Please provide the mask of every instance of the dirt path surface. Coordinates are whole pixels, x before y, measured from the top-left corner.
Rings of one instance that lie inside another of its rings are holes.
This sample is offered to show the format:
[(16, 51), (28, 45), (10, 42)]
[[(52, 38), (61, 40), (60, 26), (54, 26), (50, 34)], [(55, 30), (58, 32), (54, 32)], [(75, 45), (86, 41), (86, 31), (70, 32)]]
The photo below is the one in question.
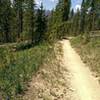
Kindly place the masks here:
[(64, 60), (65, 64), (72, 76), (71, 77), (71, 84), (74, 89), (75, 92), (76, 90), (76, 100), (100, 100), (100, 86), (98, 82), (92, 75), (92, 74), (88, 68), (88, 67), (85, 66), (85, 65), (80, 58), (80, 56), (75, 52), (71, 46), (69, 41), (67, 40), (63, 40), (62, 44), (63, 44)]
[(32, 79), (30, 83), (29, 84), (28, 90), (26, 91), (24, 96), (23, 97), (22, 96), (23, 100), (75, 100), (73, 96), (74, 92), (71, 86), (70, 85), (70, 74), (67, 69), (67, 68), (64, 64), (62, 57), (63, 57), (62, 50), (62, 45), (61, 43), (57, 43), (54, 49), (55, 53), (53, 54), (51, 54), (51, 58), (49, 57), (46, 61), (44, 65), (43, 63), (43, 67), (42, 65), (39, 70), (36, 74)]
[(51, 54), (51, 58), (49, 58), (46, 62), (39, 70), (33, 78), (31, 82), (29, 84), (28, 90), (26, 91), (24, 96), (23, 97), (22, 96), (23, 100), (100, 100), (100, 86), (98, 82), (92, 75), (92, 74), (88, 68), (89, 67), (86, 67), (80, 58), (80, 57), (71, 46), (69, 41), (68, 40), (64, 40), (62, 41), (56, 45), (55, 50), (54, 49), (55, 53), (53, 54)]

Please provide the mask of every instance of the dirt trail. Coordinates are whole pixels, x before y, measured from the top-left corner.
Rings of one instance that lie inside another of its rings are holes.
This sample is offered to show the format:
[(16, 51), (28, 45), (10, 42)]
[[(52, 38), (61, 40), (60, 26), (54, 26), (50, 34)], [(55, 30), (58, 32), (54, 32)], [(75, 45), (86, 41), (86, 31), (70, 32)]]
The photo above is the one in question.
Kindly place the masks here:
[(71, 84), (74, 90), (75, 92), (76, 90), (76, 99), (74, 100), (100, 100), (100, 86), (97, 80), (95, 80), (97, 79), (93, 77), (92, 74), (88, 68), (89, 67), (86, 67), (84, 63), (82, 61), (79, 55), (75, 52), (71, 46), (69, 41), (67, 40), (63, 40), (62, 42), (63, 46), (64, 58), (64, 63), (67, 68), (71, 74), (72, 75), (71, 78)]
[(25, 90), (25, 95), (23, 96), (21, 100), (23, 99), (24, 100), (76, 100), (73, 97), (73, 92), (74, 94), (72, 87), (70, 85), (70, 74), (67, 69), (67, 68), (64, 63), (62, 58), (63, 56), (61, 50), (62, 52), (62, 45), (61, 43), (57, 43), (56, 45), (55, 43), (55, 47), (54, 49), (55, 53), (53, 55), (51, 52), (51, 58), (49, 57), (40, 68), (38, 72), (34, 75), (30, 83), (29, 84), (28, 90), (26, 92)]
[[(82, 61), (80, 57), (71, 46), (69, 41), (67, 40), (63, 40), (55, 46), (55, 54), (51, 54), (51, 59), (49, 58), (43, 65), (33, 78), (29, 85), (29, 87), (25, 94), (22, 98), (24, 99), (22, 100), (100, 100), (100, 86), (98, 82), (92, 75), (92, 74), (88, 68)], [(56, 55), (55, 56), (55, 57), (52, 56)], [(61, 48), (61, 52), (60, 50)], [(18, 100), (20, 100), (19, 98)]]

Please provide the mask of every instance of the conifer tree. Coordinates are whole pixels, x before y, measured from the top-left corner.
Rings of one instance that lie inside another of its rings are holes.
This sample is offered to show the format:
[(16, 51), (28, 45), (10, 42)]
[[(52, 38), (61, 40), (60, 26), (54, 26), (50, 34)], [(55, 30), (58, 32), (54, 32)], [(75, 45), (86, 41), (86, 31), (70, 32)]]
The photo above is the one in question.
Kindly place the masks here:
[(69, 17), (71, 4), (71, 0), (59, 0), (57, 5), (56, 8), (56, 13), (59, 15), (56, 15), (60, 17), (58, 17), (59, 19), (59, 20), (63, 21), (67, 21)]
[(62, 7), (63, 11), (62, 15), (63, 13), (62, 18), (63, 16), (62, 20), (64, 21), (67, 21), (69, 17), (70, 9), (71, 4), (71, 0), (63, 0), (63, 7), (62, 5), (63, 9)]
[(10, 24), (11, 18), (11, 4), (10, 0), (4, 0), (0, 2), (0, 33), (2, 33), (2, 36), (3, 40), (2, 41), (6, 42), (10, 42), (10, 39), (11, 35), (10, 37), (11, 29), (11, 22)]
[(72, 26), (73, 29), (72, 30), (74, 31), (74, 35), (79, 35), (80, 33), (79, 28), (80, 30), (80, 10), (78, 8), (77, 11), (74, 16), (73, 21), (73, 28)]
[(74, 15), (74, 10), (72, 9), (70, 13), (70, 18), (73, 19)]
[(45, 32), (47, 31), (47, 22), (45, 14), (45, 10), (43, 8), (43, 4), (41, 2), (41, 7), (37, 10), (37, 14), (35, 15), (37, 16), (36, 19), (35, 24), (36, 22), (35, 27), (35, 35), (36, 43), (38, 43), (38, 42), (43, 40), (45, 36)]
[(85, 32), (85, 23), (86, 11), (86, 5), (84, 4), (86, 4), (85, 0), (83, 0), (81, 7), (81, 12), (80, 25), (80, 32), (83, 33)]
[[(89, 15), (90, 21), (89, 19), (90, 23), (91, 28), (90, 26), (91, 30), (96, 30), (100, 29), (100, 0), (91, 0), (89, 7), (91, 8), (89, 13), (90, 17)], [(87, 2), (88, 2), (88, 1), (87, 0)]]
[(28, 26), (29, 30), (29, 34), (31, 35), (31, 39), (32, 43), (35, 41), (34, 36), (35, 38), (34, 33), (34, 29), (35, 19), (34, 12), (35, 14), (34, 9), (35, 3), (34, 5), (34, 0), (29, 0), (28, 5), (29, 17), (29, 28)]
[(14, 0), (14, 5), (16, 13), (17, 18), (16, 16), (17, 20), (17, 23), (16, 21), (17, 27), (17, 35), (18, 33), (17, 38), (20, 38), (20, 36), (23, 31), (23, 4), (24, 0)]

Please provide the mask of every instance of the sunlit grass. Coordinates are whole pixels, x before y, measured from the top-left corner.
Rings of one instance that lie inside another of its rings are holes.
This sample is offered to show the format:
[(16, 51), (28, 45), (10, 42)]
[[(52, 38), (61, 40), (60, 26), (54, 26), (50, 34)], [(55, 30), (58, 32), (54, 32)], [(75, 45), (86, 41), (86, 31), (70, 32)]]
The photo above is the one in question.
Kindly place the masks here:
[(8, 48), (4, 47), (0, 48), (0, 95), (2, 95), (2, 97), (6, 99), (7, 97), (9, 98), (13, 98), (13, 99), (18, 95), (24, 92), (25, 88), (26, 88), (26, 84), (31, 78), (36, 71), (37, 73), (37, 71), (42, 64), (45, 59), (46, 58), (50, 55), (53, 50), (53, 48), (50, 44), (46, 43), (41, 43), (43, 44), (39, 44), (39, 45), (29, 49), (23, 51), (19, 51), (13, 52)]

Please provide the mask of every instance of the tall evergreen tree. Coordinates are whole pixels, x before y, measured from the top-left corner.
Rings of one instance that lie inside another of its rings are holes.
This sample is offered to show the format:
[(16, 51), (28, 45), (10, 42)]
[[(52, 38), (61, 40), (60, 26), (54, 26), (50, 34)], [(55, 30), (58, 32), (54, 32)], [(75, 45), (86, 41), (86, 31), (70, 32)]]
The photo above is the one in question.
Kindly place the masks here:
[(30, 38), (33, 44), (35, 38), (34, 37), (34, 30), (35, 24), (34, 26), (35, 22), (35, 9), (34, 11), (35, 5), (34, 0), (25, 0), (24, 5), (25, 5), (24, 9), (25, 7), (24, 12), (23, 25), (23, 37), (24, 39), (28, 39), (29, 40)]
[(74, 15), (74, 10), (72, 9), (70, 13), (70, 18), (73, 19)]
[(35, 14), (34, 7), (35, 5), (34, 0), (30, 0), (28, 1), (28, 5), (29, 17), (29, 28), (28, 26), (29, 30), (29, 34), (31, 34), (31, 37), (32, 43), (35, 41), (34, 36), (34, 25), (35, 19), (34, 12)]
[(42, 41), (44, 39), (45, 33), (47, 30), (47, 22), (45, 14), (45, 10), (43, 8), (43, 4), (41, 2), (41, 6), (37, 11), (36, 17), (37, 16), (35, 23), (36, 23), (35, 26), (36, 27), (35, 30), (35, 36), (36, 42)]
[(73, 19), (73, 25), (72, 30), (74, 31), (74, 35), (79, 35), (80, 33), (79, 29), (80, 31), (80, 16), (81, 14), (79, 9), (77, 9), (77, 11), (74, 16)]
[(91, 30), (96, 30), (100, 29), (100, 0), (91, 0), (90, 6), (91, 8), (90, 12), (91, 16), (90, 15), (91, 19)]
[(14, 6), (16, 11), (17, 21), (17, 33), (18, 33), (17, 37), (20, 38), (20, 36), (23, 31), (23, 1), (25, 0), (14, 0)]
[(10, 40), (11, 26), (11, 22), (10, 24), (11, 18), (11, 4), (10, 0), (4, 0), (0, 2), (0, 33), (2, 33), (2, 36), (3, 40), (2, 41), (6, 42), (10, 42), (11, 38)]
[(59, 16), (59, 20), (63, 21), (67, 21), (69, 17), (71, 4), (71, 0), (59, 0), (57, 5), (56, 8), (56, 13), (58, 13), (57, 17), (58, 16)]
[(85, 23), (86, 11), (86, 5), (84, 4), (86, 4), (85, 0), (83, 0), (81, 7), (81, 17), (80, 21), (81, 19), (80, 24), (80, 32), (83, 33), (85, 32)]
[(67, 21), (69, 17), (70, 9), (71, 4), (71, 0), (63, 0), (63, 7), (62, 5), (63, 9), (62, 7), (63, 11), (62, 16), (63, 18), (62, 19), (63, 21)]

